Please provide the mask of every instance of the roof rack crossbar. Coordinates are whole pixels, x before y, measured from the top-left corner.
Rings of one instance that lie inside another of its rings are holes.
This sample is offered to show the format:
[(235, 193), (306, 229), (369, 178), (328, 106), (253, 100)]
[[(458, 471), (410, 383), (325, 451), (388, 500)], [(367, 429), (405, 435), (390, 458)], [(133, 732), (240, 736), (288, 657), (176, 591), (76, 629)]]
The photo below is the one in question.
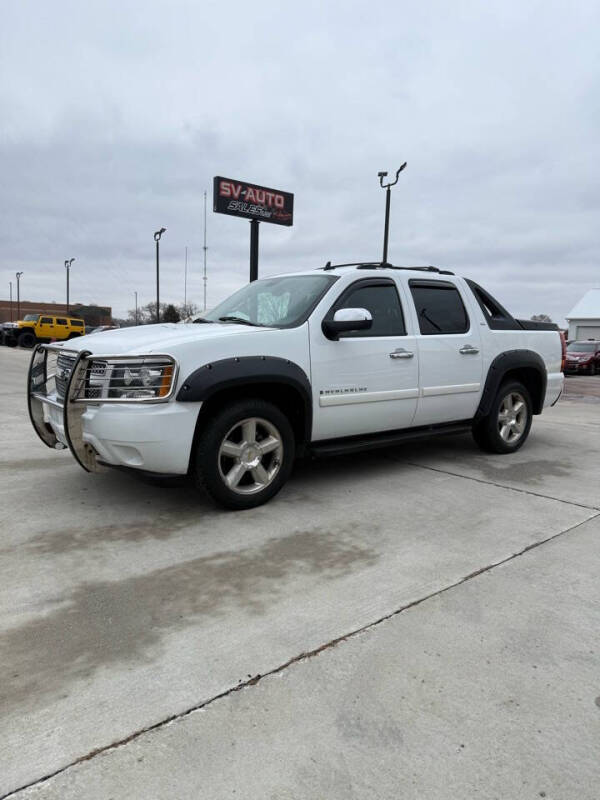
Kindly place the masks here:
[(398, 269), (415, 271), (420, 272), (435, 272), (440, 275), (455, 275), (450, 269), (442, 269), (430, 265), (426, 267), (397, 267), (393, 264), (389, 264), (384, 261), (353, 261), (346, 264), (332, 264), (330, 260), (321, 269), (325, 270), (336, 269), (339, 267), (356, 267), (356, 269)]

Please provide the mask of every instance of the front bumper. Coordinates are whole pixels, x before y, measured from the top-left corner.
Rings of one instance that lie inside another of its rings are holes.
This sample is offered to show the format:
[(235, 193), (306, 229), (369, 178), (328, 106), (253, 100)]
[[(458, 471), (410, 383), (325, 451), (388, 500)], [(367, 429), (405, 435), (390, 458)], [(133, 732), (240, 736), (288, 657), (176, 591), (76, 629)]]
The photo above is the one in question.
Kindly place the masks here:
[(52, 386), (53, 375), (48, 375), (48, 352), (53, 349), (51, 345), (41, 345), (36, 348), (31, 361), (28, 383), (28, 406), (33, 427), (47, 446), (59, 449), (69, 448), (73, 456), (86, 471), (97, 472), (105, 465), (135, 468), (142, 471), (178, 475), (187, 473), (197, 418), (201, 403), (178, 403), (174, 401), (152, 404), (135, 403), (119, 404), (74, 401), (75, 388), (80, 370), (84, 368), (86, 353), (79, 354), (67, 385), (63, 402)]
[(573, 362), (571, 363), (565, 363), (565, 374), (575, 374), (585, 372), (590, 372), (592, 367), (592, 362), (582, 363)]

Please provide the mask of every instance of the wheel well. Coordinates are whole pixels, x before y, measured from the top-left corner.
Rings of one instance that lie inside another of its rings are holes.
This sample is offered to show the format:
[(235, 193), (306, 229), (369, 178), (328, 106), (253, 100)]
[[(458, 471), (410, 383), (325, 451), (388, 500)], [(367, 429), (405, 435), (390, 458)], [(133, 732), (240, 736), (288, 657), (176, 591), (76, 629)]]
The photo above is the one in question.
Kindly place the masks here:
[(310, 429), (311, 421), (309, 408), (303, 394), (292, 386), (281, 383), (264, 382), (266, 383), (249, 383), (216, 391), (203, 403), (198, 416), (194, 444), (199, 432), (207, 420), (223, 409), (229, 403), (236, 402), (242, 399), (259, 398), (275, 405), (287, 416), (293, 429), (298, 454), (302, 454), (303, 449), (310, 438)]
[(544, 388), (542, 378), (538, 370), (533, 367), (518, 367), (507, 371), (503, 376), (502, 383), (512, 380), (516, 380), (522, 383), (527, 389), (531, 398), (534, 414), (541, 414), (544, 400), (543, 393)]

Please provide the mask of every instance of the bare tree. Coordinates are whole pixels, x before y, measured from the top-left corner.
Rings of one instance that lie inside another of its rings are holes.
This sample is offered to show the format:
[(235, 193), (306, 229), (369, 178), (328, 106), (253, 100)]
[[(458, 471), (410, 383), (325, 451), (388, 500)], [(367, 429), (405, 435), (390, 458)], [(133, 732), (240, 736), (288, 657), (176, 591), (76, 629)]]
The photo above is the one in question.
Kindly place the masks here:
[(552, 323), (553, 321), (549, 315), (545, 314), (536, 314), (531, 316), (531, 320), (533, 321), (546, 322)]

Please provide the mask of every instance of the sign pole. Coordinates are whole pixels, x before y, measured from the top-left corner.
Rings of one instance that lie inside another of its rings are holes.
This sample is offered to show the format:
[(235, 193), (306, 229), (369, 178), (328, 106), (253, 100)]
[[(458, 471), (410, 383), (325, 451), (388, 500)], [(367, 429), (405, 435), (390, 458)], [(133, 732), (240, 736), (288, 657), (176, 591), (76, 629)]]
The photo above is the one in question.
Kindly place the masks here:
[(259, 221), (253, 218), (250, 222), (250, 269), (249, 280), (252, 282), (258, 279), (258, 263), (259, 241)]

